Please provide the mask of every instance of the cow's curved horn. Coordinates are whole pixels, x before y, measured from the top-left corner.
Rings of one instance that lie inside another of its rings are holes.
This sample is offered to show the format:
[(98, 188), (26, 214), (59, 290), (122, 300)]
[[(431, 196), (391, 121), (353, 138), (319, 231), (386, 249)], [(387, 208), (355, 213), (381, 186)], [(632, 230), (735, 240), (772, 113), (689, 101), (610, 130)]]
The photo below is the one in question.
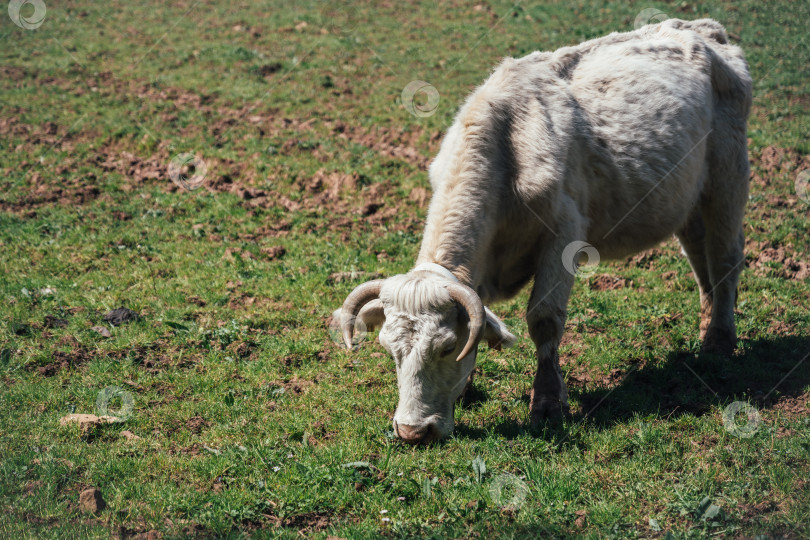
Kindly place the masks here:
[(365, 304), (379, 297), (384, 280), (380, 279), (367, 282), (354, 289), (347, 297), (342, 307), (341, 318), (341, 328), (344, 342), (350, 350), (352, 347), (352, 343), (354, 327), (356, 318), (359, 312)]
[(461, 361), (465, 357), (476, 347), (483, 333), (485, 321), (485, 314), (484, 307), (479, 296), (470, 288), (461, 284), (453, 283), (446, 286), (452, 299), (457, 302), (467, 311), (470, 321), (470, 331), (468, 339), (462, 351), (457, 358), (457, 361)]

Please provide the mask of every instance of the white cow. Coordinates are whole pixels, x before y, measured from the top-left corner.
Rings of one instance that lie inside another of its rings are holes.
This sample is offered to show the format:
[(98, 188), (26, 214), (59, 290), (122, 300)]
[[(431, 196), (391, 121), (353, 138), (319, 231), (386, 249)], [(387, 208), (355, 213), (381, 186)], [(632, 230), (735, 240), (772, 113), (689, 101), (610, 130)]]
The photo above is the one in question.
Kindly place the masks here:
[(574, 248), (587, 242), (604, 258), (620, 258), (659, 243), (674, 232), (688, 256), (700, 289), (703, 351), (731, 355), (737, 342), (733, 310), (743, 255), (743, 215), (748, 189), (746, 122), (751, 103), (751, 81), (741, 49), (728, 43), (724, 27), (712, 20), (685, 21), (672, 19), (631, 32), (611, 35), (553, 52), (536, 52), (520, 59), (506, 58), (464, 104), (429, 169), (433, 194), (417, 266), (407, 274), (365, 283), (349, 294), (339, 315), (346, 344), (351, 345), (356, 316), (371, 327), (381, 326), (379, 339), (395, 359), (400, 399), (392, 426), (404, 441), (427, 443), (452, 433), (454, 404), (471, 378), (481, 337), (492, 346), (510, 346), (517, 340), (484, 304), (513, 297), (531, 279), (535, 280), (526, 316), (531, 337), (537, 348), (537, 368), (529, 406), (533, 423), (567, 412), (568, 402), (557, 353), (577, 261)]

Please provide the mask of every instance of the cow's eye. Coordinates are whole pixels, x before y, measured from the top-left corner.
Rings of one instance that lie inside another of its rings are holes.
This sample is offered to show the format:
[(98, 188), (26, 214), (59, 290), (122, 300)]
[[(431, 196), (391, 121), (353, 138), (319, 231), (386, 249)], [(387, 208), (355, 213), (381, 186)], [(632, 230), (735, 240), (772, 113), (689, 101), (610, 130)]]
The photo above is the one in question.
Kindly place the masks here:
[(456, 347), (456, 343), (457, 342), (453, 341), (448, 344), (445, 345), (442, 349), (441, 355), (446, 356), (451, 354), (455, 351)]

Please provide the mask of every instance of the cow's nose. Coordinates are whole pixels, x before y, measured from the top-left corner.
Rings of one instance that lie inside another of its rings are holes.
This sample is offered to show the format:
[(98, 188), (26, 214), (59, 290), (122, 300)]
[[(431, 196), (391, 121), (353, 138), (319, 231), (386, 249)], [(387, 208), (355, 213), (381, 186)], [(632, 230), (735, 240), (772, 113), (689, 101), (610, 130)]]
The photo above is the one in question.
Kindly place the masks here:
[(433, 424), (428, 424), (422, 427), (416, 427), (398, 423), (394, 421), (395, 434), (405, 442), (411, 444), (427, 444), (434, 441), (438, 438), (438, 431)]

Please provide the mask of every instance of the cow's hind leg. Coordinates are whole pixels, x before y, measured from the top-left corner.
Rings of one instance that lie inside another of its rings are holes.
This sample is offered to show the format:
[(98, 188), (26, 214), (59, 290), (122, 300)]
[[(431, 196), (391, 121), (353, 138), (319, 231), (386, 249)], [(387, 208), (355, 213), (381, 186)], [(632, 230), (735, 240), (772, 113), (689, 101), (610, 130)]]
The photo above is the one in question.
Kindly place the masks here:
[[(702, 351), (731, 357), (735, 349), (737, 340), (734, 313), (738, 280), (744, 264), (744, 237), (741, 224), (742, 208), (735, 212), (728, 208), (726, 214), (709, 210), (703, 215), (707, 223), (706, 234), (706, 250), (709, 275), (712, 286), (711, 317), (703, 339)], [(704, 216), (711, 216), (712, 223)]]
[(712, 309), (712, 289), (706, 252), (706, 240), (705, 227), (700, 209), (696, 209), (692, 214), (683, 228), (676, 233), (678, 239), (687, 256), (694, 273), (699, 288), (700, 300), (700, 339), (703, 340), (710, 325)]
[(737, 340), (734, 316), (738, 280), (744, 264), (744, 249), (743, 215), (748, 196), (748, 179), (749, 173), (744, 126), (721, 126), (722, 140), (712, 142), (714, 155), (710, 160), (709, 182), (701, 204), (702, 215), (705, 226), (705, 252), (712, 294), (711, 318), (703, 340), (702, 351), (728, 356), (733, 354)]

